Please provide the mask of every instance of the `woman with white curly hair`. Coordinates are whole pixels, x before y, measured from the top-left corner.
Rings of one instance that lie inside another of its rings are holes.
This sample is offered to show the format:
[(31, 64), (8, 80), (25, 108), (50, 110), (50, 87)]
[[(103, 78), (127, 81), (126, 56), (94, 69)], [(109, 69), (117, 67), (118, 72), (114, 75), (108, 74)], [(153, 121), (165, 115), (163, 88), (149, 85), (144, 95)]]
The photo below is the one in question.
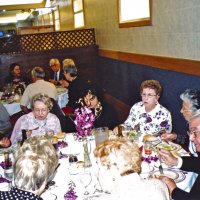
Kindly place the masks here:
[(165, 184), (161, 181), (157, 179), (141, 179), (139, 175), (141, 168), (141, 154), (137, 145), (129, 141), (122, 139), (118, 139), (114, 140), (109, 140), (102, 143), (94, 149), (94, 154), (97, 159), (97, 162), (99, 167), (98, 178), (103, 191), (109, 194), (101, 197), (105, 200), (110, 199), (114, 200), (123, 199), (130, 200), (134, 199), (141, 200), (153, 200), (157, 199), (162, 200), (169, 200), (169, 195), (168, 190)]

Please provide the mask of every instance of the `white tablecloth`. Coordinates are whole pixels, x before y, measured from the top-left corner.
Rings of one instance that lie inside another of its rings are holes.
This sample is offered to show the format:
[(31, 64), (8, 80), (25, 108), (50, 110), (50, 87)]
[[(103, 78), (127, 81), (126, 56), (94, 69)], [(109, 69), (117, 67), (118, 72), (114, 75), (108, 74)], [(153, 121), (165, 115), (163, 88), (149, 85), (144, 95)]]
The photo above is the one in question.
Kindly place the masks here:
[[(51, 190), (50, 190), (46, 192), (42, 195), (44, 199), (45, 200), (49, 200), (51, 195), (52, 198), (52, 193), (56, 195), (58, 200), (64, 199), (63, 198), (65, 194), (68, 190), (68, 185), (71, 180), (75, 183), (76, 187), (75, 188), (76, 193), (78, 197), (77, 200), (82, 200), (90, 195), (93, 196), (95, 191), (96, 185), (98, 189), (100, 189), (96, 176), (98, 168), (92, 152), (90, 156), (92, 163), (92, 167), (84, 169), (90, 172), (92, 176), (92, 181), (90, 185), (88, 186), (87, 190), (91, 194), (87, 195), (84, 195), (85, 190), (83, 186), (80, 182), (78, 173), (80, 173), (82, 169), (72, 169), (78, 172), (77, 173), (76, 175), (70, 175), (71, 167), (68, 162), (68, 158), (63, 158), (59, 161), (61, 165), (59, 167), (55, 176), (53, 180), (56, 182), (55, 186), (52, 186)], [(83, 146), (82, 142), (78, 141), (73, 141), (72, 143), (72, 137), (68, 135), (67, 135), (65, 139), (69, 144), (69, 146), (58, 150), (64, 154), (74, 154), (78, 156), (79, 161), (84, 160), (83, 155)], [(186, 177), (182, 182), (177, 183), (177, 186), (182, 189), (189, 192), (197, 176), (196, 174), (191, 172), (187, 172), (186, 175), (185, 173)], [(91, 147), (92, 151), (95, 148), (95, 144), (94, 140), (91, 140)], [(100, 194), (98, 192), (94, 194), (96, 194)]]
[[(75, 191), (77, 196), (78, 196), (77, 200), (83, 200), (90, 196), (99, 195), (103, 195), (102, 193), (96, 192), (96, 188), (100, 189), (96, 176), (97, 176), (98, 168), (96, 161), (92, 152), (92, 151), (95, 147), (95, 142), (96, 141), (92, 140), (90, 141), (91, 147), (91, 151), (90, 156), (92, 163), (92, 167), (84, 169), (87, 171), (91, 173), (92, 180), (88, 187), (86, 188), (89, 193), (89, 195), (84, 195), (85, 191), (84, 187), (81, 183), (79, 178), (79, 174), (83, 172), (84, 168), (77, 169), (76, 166), (78, 165), (74, 165), (74, 167), (70, 166), (68, 158), (63, 158), (59, 160), (60, 165), (57, 170), (53, 179), (54, 182), (55, 180), (55, 185), (51, 187), (42, 194), (42, 198), (45, 200), (55, 200), (57, 195), (57, 200), (61, 200), (64, 199), (64, 196), (68, 190), (68, 185), (72, 180), (74, 184), (75, 182)], [(63, 148), (59, 148), (59, 153), (66, 154), (72, 154), (77, 155), (79, 161), (83, 160), (83, 146), (82, 142), (73, 139), (72, 135), (68, 134), (64, 140), (65, 141), (69, 143), (68, 147)], [(181, 182), (177, 183), (177, 186), (182, 189), (189, 192), (195, 180), (197, 175), (196, 174), (191, 172), (187, 172), (186, 175), (186, 179)], [(5, 192), (8, 188), (8, 184), (1, 184), (0, 182), (0, 190), (5, 190)], [(4, 176), (2, 168), (0, 166), (0, 173), (3, 177)], [(3, 155), (0, 155), (0, 162), (4, 160), (4, 159)], [(70, 174), (71, 171), (73, 174)], [(74, 173), (75, 171), (76, 173), (75, 175)]]
[[(19, 102), (15, 102), (11, 103), (3, 103), (4, 106), (7, 110), (10, 116), (21, 111), (20, 104)], [(68, 102), (68, 90), (66, 90), (64, 91), (59, 93), (58, 96), (58, 104), (60, 107), (61, 108), (65, 107)]]

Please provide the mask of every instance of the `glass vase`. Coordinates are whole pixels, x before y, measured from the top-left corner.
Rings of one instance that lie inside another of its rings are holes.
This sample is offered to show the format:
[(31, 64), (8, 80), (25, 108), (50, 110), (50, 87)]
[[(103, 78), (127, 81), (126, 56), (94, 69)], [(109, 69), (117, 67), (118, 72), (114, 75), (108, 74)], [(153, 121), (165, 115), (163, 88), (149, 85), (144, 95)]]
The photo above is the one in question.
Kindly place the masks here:
[(92, 165), (90, 158), (90, 154), (89, 156), (91, 148), (89, 140), (86, 138), (83, 139), (83, 143), (84, 157), (84, 167), (87, 168), (92, 166)]

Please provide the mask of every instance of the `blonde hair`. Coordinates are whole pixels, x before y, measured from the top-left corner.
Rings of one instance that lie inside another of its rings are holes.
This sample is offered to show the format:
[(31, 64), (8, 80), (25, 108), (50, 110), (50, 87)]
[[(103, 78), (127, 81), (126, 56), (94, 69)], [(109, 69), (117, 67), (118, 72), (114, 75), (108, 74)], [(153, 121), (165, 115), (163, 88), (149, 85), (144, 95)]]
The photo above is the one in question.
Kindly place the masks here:
[(162, 88), (159, 82), (160, 81), (154, 80), (145, 80), (147, 81), (143, 81), (140, 87), (140, 94), (142, 94), (144, 88), (145, 89), (147, 88), (154, 89), (156, 93), (156, 95), (160, 96), (162, 91)]
[(69, 66), (67, 65), (75, 66), (75, 64), (73, 60), (68, 58), (66, 59), (64, 59), (63, 62), (63, 66)]
[(21, 189), (26, 190), (30, 190), (35, 191), (39, 189), (45, 181), (48, 181), (53, 174), (58, 164), (58, 156), (55, 149), (50, 141), (45, 138), (46, 137), (40, 136), (31, 137), (30, 139), (25, 141), (23, 145), (15, 152), (14, 159), (14, 163), (13, 167), (14, 171), (14, 180), (15, 186)]
[(125, 175), (132, 172), (137, 172), (138, 174), (141, 170), (141, 154), (137, 145), (136, 144), (131, 142), (124, 139), (116, 139), (114, 140), (108, 140), (102, 143), (98, 146), (95, 148), (94, 153), (95, 157), (99, 158), (102, 166), (107, 166), (109, 170), (113, 164), (114, 165), (118, 168), (120, 175)]

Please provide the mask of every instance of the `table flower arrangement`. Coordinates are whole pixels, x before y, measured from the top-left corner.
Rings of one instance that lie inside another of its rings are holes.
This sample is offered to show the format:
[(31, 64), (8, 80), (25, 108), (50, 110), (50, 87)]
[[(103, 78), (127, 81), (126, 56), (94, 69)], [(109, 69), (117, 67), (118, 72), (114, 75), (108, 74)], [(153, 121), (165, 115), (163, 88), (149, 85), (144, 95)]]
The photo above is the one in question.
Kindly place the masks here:
[(85, 106), (82, 106), (82, 107), (75, 110), (74, 115), (75, 113), (75, 118), (74, 122), (76, 126), (77, 134), (78, 139), (82, 139), (83, 143), (84, 153), (84, 162), (85, 162), (84, 166), (87, 167), (91, 167), (91, 165), (92, 165), (90, 160), (88, 148), (88, 144), (89, 140), (88, 140), (87, 136), (91, 135), (91, 133), (95, 119), (95, 115), (93, 113), (91, 109)]

